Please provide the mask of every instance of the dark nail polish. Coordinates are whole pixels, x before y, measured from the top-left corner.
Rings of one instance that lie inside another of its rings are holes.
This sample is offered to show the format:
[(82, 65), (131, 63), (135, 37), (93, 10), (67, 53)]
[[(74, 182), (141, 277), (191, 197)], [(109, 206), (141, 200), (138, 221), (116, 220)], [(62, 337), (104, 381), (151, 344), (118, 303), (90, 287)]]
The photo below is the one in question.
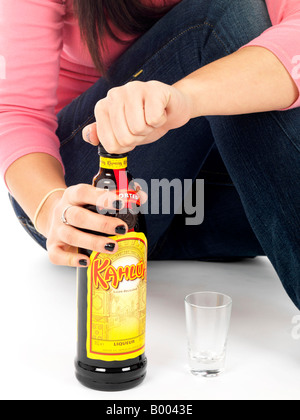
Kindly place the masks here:
[(116, 227), (115, 231), (117, 235), (125, 235), (126, 233), (126, 227), (124, 225), (120, 225)]
[(87, 267), (88, 264), (86, 260), (80, 260), (79, 263), (81, 266), (86, 267)]
[(120, 210), (123, 206), (123, 202), (121, 200), (117, 200), (113, 202), (112, 205), (116, 210)]
[(111, 252), (113, 252), (115, 248), (115, 243), (109, 243), (105, 245), (105, 250)]

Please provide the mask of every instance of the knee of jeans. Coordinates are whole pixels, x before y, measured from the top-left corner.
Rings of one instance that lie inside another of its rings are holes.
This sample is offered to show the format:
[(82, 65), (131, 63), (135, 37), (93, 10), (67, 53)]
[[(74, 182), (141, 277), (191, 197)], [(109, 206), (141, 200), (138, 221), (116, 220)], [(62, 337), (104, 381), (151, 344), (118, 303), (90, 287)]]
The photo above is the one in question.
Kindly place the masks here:
[(259, 36), (272, 25), (266, 4), (264, 0), (241, 0), (237, 1), (229, 0), (214, 0), (209, 2), (210, 6), (207, 12), (207, 21), (213, 23), (215, 33), (222, 41), (230, 53), (234, 52)]

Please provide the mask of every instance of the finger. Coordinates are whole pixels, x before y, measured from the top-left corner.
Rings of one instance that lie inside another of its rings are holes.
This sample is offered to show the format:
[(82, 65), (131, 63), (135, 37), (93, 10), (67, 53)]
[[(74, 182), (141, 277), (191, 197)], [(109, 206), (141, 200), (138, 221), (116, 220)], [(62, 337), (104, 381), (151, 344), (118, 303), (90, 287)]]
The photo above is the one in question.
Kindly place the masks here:
[(110, 238), (105, 237), (91, 234), (83, 232), (71, 226), (67, 225), (63, 225), (58, 231), (60, 241), (64, 243), (73, 247), (86, 249), (91, 250), (102, 253), (113, 254), (117, 251), (118, 247), (118, 243), (114, 240)]
[(99, 144), (99, 140), (97, 134), (97, 127), (96, 122), (85, 127), (82, 132), (82, 136), (84, 140), (85, 141), (95, 146), (96, 146)]
[[(110, 122), (115, 138), (118, 144), (122, 147), (129, 148), (138, 144), (143, 140), (144, 136), (140, 135), (136, 135), (130, 131), (127, 121), (127, 117), (125, 113), (125, 103), (121, 100), (115, 100), (111, 99), (111, 103), (109, 108), (109, 112)], [(144, 115), (142, 115), (142, 120), (143, 118), (142, 124), (145, 125)], [(136, 120), (139, 116), (135, 116)], [(142, 106), (142, 101), (139, 105)]]
[(96, 208), (99, 214), (103, 209), (108, 210), (113, 214), (115, 214), (116, 210), (120, 210), (124, 208), (126, 203), (125, 204), (124, 200), (120, 199), (120, 195), (115, 191), (103, 190), (96, 203)]
[(92, 205), (96, 206), (98, 205), (104, 208), (114, 208), (114, 203), (116, 200), (116, 193), (113, 191), (106, 190), (99, 188), (86, 184), (78, 184), (67, 189), (64, 195), (65, 200), (72, 206), (77, 206)]
[(170, 93), (165, 89), (163, 84), (159, 84), (159, 86), (155, 83), (147, 82), (147, 88), (154, 91), (152, 95), (147, 95), (145, 102), (145, 119), (148, 125), (152, 127), (157, 128), (162, 127), (167, 121), (167, 107), (170, 100)]
[[(126, 101), (125, 106), (125, 116), (129, 130), (134, 136), (147, 136), (153, 131), (153, 127), (149, 126), (146, 121), (144, 109), (144, 98), (140, 95), (132, 95), (129, 101)], [(129, 88), (130, 84), (127, 84), (128, 88)]]
[(98, 214), (78, 206), (77, 207), (73, 206), (67, 212), (66, 217), (69, 225), (74, 227), (106, 234), (110, 235), (114, 235), (123, 234), (127, 233), (128, 228), (126, 224), (121, 220), (115, 217), (111, 217)]
[(148, 125), (154, 128), (159, 128), (166, 124), (167, 120), (167, 113), (165, 108), (163, 108), (162, 104), (158, 99), (150, 98), (146, 101), (145, 106), (145, 118), (147, 122)]
[(109, 105), (107, 99), (105, 99), (98, 102), (95, 108), (95, 113), (97, 124), (97, 136), (100, 142), (108, 153), (115, 154), (126, 153), (130, 151), (135, 147), (125, 147), (120, 145), (117, 140), (115, 136), (110, 117), (109, 112)]
[(80, 267), (88, 267), (90, 264), (90, 259), (86, 255), (78, 253), (76, 248), (72, 251), (69, 250), (73, 247), (68, 247), (56, 245), (49, 248), (48, 251), (49, 258), (52, 263), (59, 266)]
[(117, 141), (124, 140), (127, 138), (132, 137), (132, 135), (129, 130), (125, 116), (125, 108), (124, 101), (117, 92), (120, 92), (120, 90), (112, 89), (108, 94), (108, 110), (110, 121), (111, 127), (113, 131), (114, 136)]
[(142, 190), (141, 185), (136, 182), (134, 182), (134, 185), (136, 193), (139, 195), (140, 199), (141, 205), (145, 204), (148, 200), (148, 194)]

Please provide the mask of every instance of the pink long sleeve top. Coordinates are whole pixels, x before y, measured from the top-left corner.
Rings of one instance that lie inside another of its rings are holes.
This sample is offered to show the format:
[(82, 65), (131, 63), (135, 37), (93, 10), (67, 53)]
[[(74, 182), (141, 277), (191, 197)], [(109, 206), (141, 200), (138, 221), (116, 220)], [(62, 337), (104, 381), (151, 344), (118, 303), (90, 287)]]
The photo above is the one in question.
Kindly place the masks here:
[[(79, 26), (72, 12), (72, 0), (0, 0), (0, 170), (3, 177), (11, 164), (19, 158), (25, 155), (38, 152), (50, 154), (62, 163), (59, 151), (60, 142), (55, 133), (57, 128), (57, 112), (96, 82), (100, 76), (95, 68), (90, 55), (80, 38)], [(264, 47), (272, 51), (284, 65), (300, 90), (300, 0), (266, 0), (273, 26), (249, 44)], [(111, 39), (106, 39), (108, 53), (104, 57), (107, 65), (115, 61), (122, 53), (126, 47), (117, 43)], [(300, 98), (291, 108), (300, 106)], [(159, 6), (164, 0), (154, 0)], [(181, 0), (167, 0), (171, 3), (176, 3)], [(133, 37), (122, 37), (133, 41)]]

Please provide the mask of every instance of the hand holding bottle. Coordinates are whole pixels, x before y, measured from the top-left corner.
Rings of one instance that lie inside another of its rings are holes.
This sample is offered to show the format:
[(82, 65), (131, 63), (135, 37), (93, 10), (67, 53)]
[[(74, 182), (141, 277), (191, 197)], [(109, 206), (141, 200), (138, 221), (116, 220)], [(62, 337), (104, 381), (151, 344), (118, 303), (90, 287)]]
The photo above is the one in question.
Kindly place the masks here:
[(47, 243), (47, 247), (50, 261), (54, 264), (59, 265), (63, 265), (76, 267), (81, 266), (88, 266), (90, 262), (88, 256), (78, 253), (78, 248), (90, 249), (94, 249), (100, 252), (113, 254), (118, 248), (117, 242), (107, 237), (82, 231), (82, 230), (99, 232), (109, 235), (125, 234), (128, 229), (127, 225), (121, 220), (115, 217), (110, 217), (88, 211), (84, 206), (91, 205), (99, 207), (115, 209), (122, 208), (115, 193), (102, 190), (89, 185), (82, 184), (67, 188), (61, 199), (56, 204), (52, 213)]

